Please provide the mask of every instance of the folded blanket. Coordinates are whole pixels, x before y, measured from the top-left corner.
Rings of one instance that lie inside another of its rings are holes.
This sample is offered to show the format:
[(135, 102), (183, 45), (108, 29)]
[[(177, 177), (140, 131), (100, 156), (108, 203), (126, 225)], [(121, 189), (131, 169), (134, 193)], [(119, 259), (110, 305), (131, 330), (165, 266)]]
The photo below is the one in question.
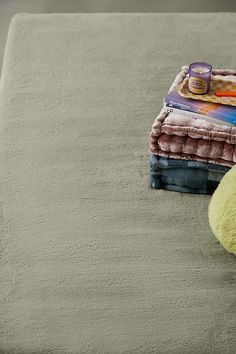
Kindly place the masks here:
[(223, 165), (225, 166), (232, 167), (236, 162), (236, 127), (222, 124), (201, 119), (195, 119), (190, 116), (168, 112), (165, 107), (164, 107), (154, 122), (152, 128), (150, 135), (150, 152), (156, 155), (178, 159), (199, 161)]
[(191, 161), (171, 159), (153, 155), (151, 155), (149, 161), (151, 180), (151, 186), (156, 189), (165, 189), (191, 193), (204, 194), (212, 194), (225, 174), (231, 168), (220, 165), (195, 161)]

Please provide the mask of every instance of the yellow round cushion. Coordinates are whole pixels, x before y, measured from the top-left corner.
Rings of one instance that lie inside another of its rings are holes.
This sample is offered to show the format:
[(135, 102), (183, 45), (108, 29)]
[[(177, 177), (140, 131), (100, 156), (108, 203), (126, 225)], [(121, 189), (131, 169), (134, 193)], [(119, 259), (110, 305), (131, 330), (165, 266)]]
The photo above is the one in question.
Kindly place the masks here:
[(225, 174), (213, 195), (210, 202), (208, 211), (209, 221), (211, 228), (216, 237), (220, 242), (226, 250), (236, 255), (236, 165)]

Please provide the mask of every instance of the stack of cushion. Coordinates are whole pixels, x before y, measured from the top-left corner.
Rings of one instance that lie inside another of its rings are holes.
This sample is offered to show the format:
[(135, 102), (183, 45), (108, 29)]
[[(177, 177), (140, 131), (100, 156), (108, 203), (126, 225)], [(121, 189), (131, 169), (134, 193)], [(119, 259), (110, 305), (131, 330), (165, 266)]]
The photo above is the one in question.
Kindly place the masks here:
[(201, 194), (212, 194), (215, 190), (221, 180), (236, 162), (236, 126), (227, 122), (207, 116), (202, 114), (195, 118), (193, 112), (189, 112), (179, 109), (171, 111), (165, 105), (153, 123), (150, 135), (149, 148), (151, 154), (149, 162), (151, 182), (151, 187), (157, 189), (165, 189), (173, 191)]

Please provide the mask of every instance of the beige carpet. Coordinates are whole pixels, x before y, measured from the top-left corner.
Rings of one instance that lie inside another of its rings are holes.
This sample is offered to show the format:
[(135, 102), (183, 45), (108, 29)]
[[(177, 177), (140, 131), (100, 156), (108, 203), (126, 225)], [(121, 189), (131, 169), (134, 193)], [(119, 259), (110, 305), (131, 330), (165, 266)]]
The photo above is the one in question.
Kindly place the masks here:
[(148, 135), (152, 122), (162, 106), (162, 98), (182, 65), (198, 60), (210, 62), (215, 67), (235, 68), (235, 37), (236, 15), (232, 14), (127, 14), (99, 15), (20, 15), (13, 20), (8, 39), (1, 82), (0, 103), (1, 223), (0, 303), (0, 354), (29, 354), (33, 353), (82, 354), (165, 354), (234, 354), (236, 350), (236, 258), (225, 251), (217, 242), (210, 230), (207, 218), (209, 196), (196, 196), (149, 189), (147, 160), (148, 154)]

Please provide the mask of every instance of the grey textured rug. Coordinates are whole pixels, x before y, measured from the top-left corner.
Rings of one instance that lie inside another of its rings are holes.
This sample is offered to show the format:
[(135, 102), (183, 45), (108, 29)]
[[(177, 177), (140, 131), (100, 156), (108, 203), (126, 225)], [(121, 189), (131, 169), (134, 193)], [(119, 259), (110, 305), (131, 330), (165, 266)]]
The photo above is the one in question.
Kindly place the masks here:
[(235, 36), (236, 14), (165, 14), (99, 15), (18, 15), (12, 22), (7, 44), (1, 83), (0, 102), (1, 127), (0, 132), (1, 190), (2, 215), (1, 221), (0, 306), (0, 352), (11, 354), (49, 353), (134, 354), (164, 353), (169, 354), (234, 354), (236, 350), (236, 284), (235, 257), (227, 253), (217, 242), (210, 230), (207, 217), (209, 197), (150, 190), (148, 186), (148, 136), (151, 125), (162, 104), (162, 98), (182, 65), (201, 59), (211, 63), (214, 67), (235, 68)]

